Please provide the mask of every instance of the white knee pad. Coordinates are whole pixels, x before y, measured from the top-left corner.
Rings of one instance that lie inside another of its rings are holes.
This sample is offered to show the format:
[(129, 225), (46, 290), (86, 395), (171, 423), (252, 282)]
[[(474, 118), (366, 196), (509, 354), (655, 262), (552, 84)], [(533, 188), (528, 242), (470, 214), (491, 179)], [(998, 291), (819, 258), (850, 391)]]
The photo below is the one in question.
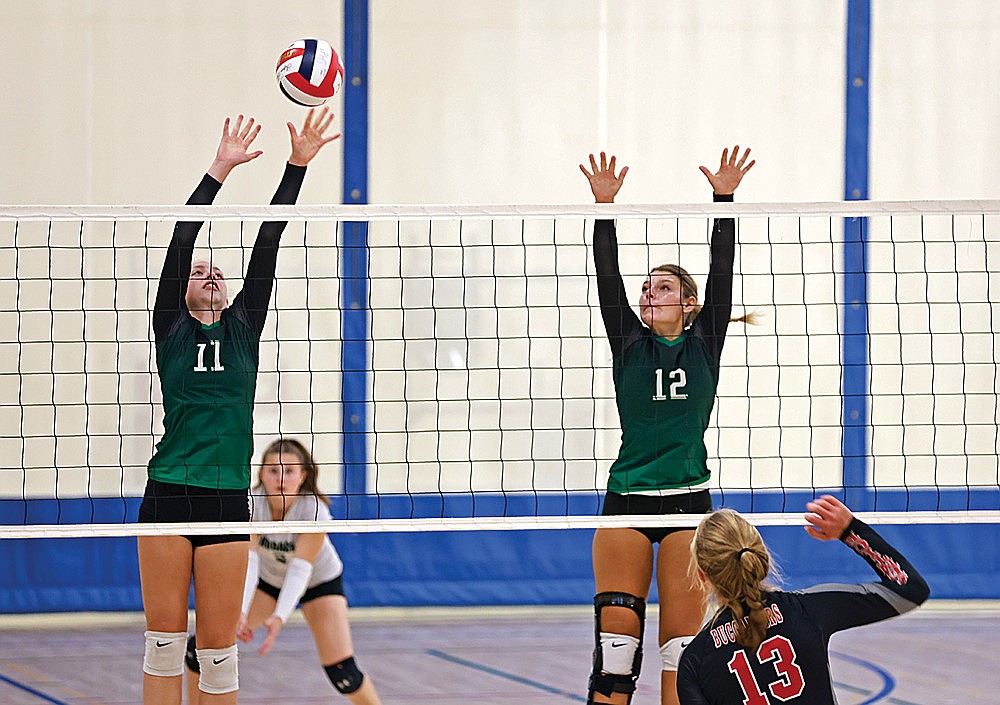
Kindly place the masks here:
[(606, 673), (628, 675), (632, 673), (634, 657), (640, 642), (638, 637), (607, 632), (600, 632), (600, 641), (602, 653), (602, 671)]
[(146, 631), (143, 670), (147, 674), (164, 677), (179, 676), (183, 674), (184, 658), (188, 636), (186, 632), (171, 633), (155, 631)]
[(214, 694), (222, 694), (238, 690), (238, 654), (237, 647), (234, 643), (231, 647), (220, 649), (197, 649), (196, 652), (200, 668), (200, 674), (199, 689), (205, 693)]
[(684, 636), (669, 640), (660, 647), (660, 651), (662, 662), (662, 670), (667, 671), (677, 671), (680, 659), (684, 650), (694, 638), (694, 636)]

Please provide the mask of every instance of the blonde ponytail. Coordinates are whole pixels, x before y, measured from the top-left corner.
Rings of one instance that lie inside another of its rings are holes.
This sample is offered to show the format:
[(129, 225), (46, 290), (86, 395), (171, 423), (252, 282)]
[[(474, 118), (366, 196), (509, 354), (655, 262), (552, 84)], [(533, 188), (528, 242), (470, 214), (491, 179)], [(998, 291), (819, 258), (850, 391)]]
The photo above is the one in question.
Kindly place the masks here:
[(758, 531), (737, 512), (723, 508), (707, 516), (700, 524), (691, 545), (692, 563), (706, 578), (715, 594), (720, 605), (731, 610), (735, 619), (737, 643), (748, 648), (756, 648), (763, 641), (768, 624), (766, 605), (766, 593), (772, 588), (765, 582), (772, 569), (773, 560)]

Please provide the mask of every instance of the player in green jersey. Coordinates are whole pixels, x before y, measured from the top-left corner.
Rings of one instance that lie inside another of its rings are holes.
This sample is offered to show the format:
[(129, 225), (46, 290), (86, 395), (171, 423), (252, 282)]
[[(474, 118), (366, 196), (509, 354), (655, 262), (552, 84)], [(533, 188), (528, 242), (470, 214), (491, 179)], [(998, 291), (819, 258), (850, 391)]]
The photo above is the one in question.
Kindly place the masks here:
[[(258, 364), (258, 348), (273, 285), (279, 241), (286, 222), (267, 222), (261, 225), (247, 268), (243, 290), (229, 303), (224, 275), (212, 262), (192, 261), (194, 246), (201, 222), (177, 222), (166, 254), (152, 316), (157, 364), (164, 405), (164, 433), (149, 464), (147, 485), (139, 512), (139, 522), (250, 521), (248, 498), (252, 444), (252, 414)], [(138, 555), (146, 625), (143, 688), (144, 705), (180, 705), (187, 631), (189, 590), (193, 578), (196, 610), (196, 637), (204, 703), (236, 704), (238, 685), (236, 627), (240, 616), (242, 586), (246, 575), (249, 534), (209, 536), (139, 536)], [(231, 170), (262, 155), (250, 148), (261, 127), (240, 115), (233, 125), (227, 117), (214, 162), (186, 204), (210, 205)], [(338, 135), (325, 136), (334, 117), (326, 108), (309, 112), (300, 132), (290, 122), (291, 155), (271, 204), (294, 204), (309, 162)]]
[[(716, 219), (712, 233), (711, 258), (704, 303), (699, 307), (695, 280), (678, 265), (664, 265), (651, 270), (640, 295), (638, 317), (631, 308), (619, 268), (614, 221), (600, 220), (595, 223), (594, 250), (600, 306), (613, 357), (613, 375), (622, 430), (621, 449), (611, 468), (603, 514), (643, 514), (708, 513), (712, 507), (707, 485), (709, 474), (704, 436), (714, 402), (719, 375), (721, 353), (731, 312), (735, 232), (734, 219)], [(641, 665), (645, 602), (655, 570), (660, 604), (658, 641), (662, 658), (661, 703), (675, 705), (677, 666), (684, 640), (698, 631), (702, 620), (701, 594), (688, 575), (689, 546), (695, 530), (662, 528), (598, 528), (593, 541), (593, 562), (597, 595), (595, 599), (596, 642), (588, 699), (591, 703), (629, 703)], [(715, 201), (732, 201), (735, 189), (755, 162), (737, 148), (724, 150), (718, 171), (699, 167), (713, 187)], [(590, 170), (581, 164), (597, 203), (613, 203), (629, 167), (616, 174), (616, 159), (600, 153), (600, 163), (590, 154)], [(654, 563), (653, 543), (661, 544)]]

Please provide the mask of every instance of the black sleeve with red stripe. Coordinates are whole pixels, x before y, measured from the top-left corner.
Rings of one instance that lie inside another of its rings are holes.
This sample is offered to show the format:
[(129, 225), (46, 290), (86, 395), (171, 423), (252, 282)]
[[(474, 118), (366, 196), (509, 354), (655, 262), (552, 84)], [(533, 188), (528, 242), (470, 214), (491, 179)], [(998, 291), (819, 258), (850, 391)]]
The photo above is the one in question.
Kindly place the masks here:
[(912, 564), (871, 527), (855, 517), (840, 540), (866, 561), (880, 578), (879, 582), (856, 585), (819, 585), (801, 592), (802, 604), (825, 633), (830, 634), (837, 631), (886, 619), (916, 608), (926, 600), (930, 593), (928, 584)]

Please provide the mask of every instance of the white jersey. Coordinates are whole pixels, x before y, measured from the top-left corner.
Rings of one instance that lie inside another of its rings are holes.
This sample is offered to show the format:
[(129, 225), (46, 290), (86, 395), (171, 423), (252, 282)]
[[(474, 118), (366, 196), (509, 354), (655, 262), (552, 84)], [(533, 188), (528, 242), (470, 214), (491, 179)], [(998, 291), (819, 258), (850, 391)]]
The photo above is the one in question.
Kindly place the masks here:
[[(259, 578), (274, 587), (280, 588), (284, 582), (288, 562), (293, 556), (296, 546), (297, 535), (292, 533), (258, 534), (257, 551), (260, 559)], [(343, 571), (343, 564), (329, 537), (325, 536), (325, 541), (313, 564), (313, 570), (307, 588), (311, 588), (339, 577)], [(312, 493), (299, 494), (286, 512), (283, 520), (294, 521), (316, 521), (329, 520), (331, 516), (327, 504)], [(255, 488), (251, 493), (251, 521), (274, 521), (267, 496), (262, 493), (264, 488)]]

